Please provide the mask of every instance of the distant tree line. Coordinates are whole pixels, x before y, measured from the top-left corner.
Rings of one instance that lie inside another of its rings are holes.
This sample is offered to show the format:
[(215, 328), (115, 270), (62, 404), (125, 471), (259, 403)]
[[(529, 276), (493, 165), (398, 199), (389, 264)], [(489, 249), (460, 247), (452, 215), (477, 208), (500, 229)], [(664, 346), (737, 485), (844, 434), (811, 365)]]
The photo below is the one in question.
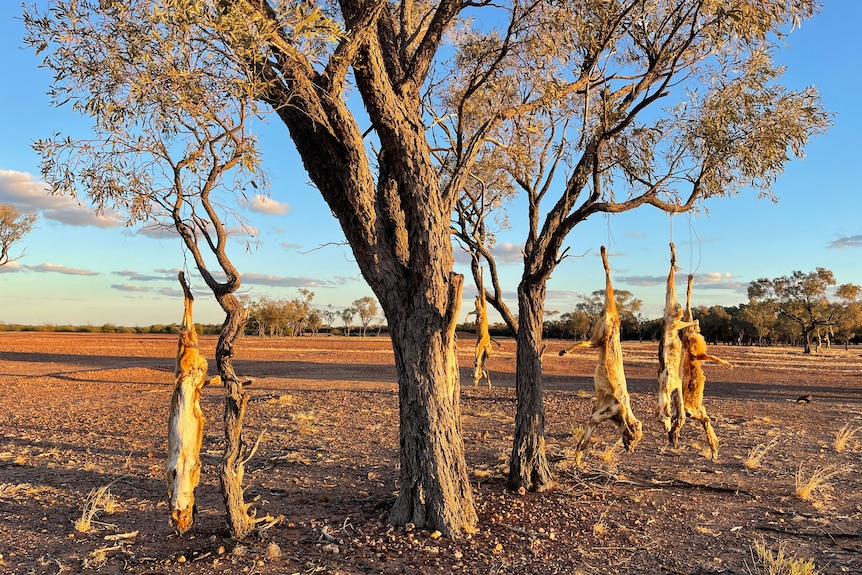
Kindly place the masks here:
[[(795, 271), (790, 275), (772, 279), (762, 278), (752, 282), (748, 289), (749, 303), (732, 306), (695, 306), (693, 312), (707, 341), (716, 344), (771, 346), (777, 345), (800, 346), (807, 352), (835, 344), (845, 346), (862, 343), (862, 286), (843, 284), (835, 288), (832, 298), (827, 297), (827, 290), (836, 284), (832, 272), (823, 268), (807, 273)], [(302, 288), (296, 297), (276, 299), (264, 296), (243, 301), (250, 315), (245, 334), (263, 337), (292, 337), (323, 332), (349, 336), (354, 328), (364, 338), (370, 329), (377, 335), (387, 330), (375, 299), (369, 296), (354, 301), (352, 305), (342, 309), (312, 306), (314, 292)], [(554, 310), (546, 311), (545, 337), (559, 339), (588, 340), (593, 326), (602, 313), (604, 290), (598, 290), (587, 296), (570, 311), (561, 314)], [(621, 326), (621, 339), (657, 341), (662, 331), (662, 318), (649, 319), (642, 316), (643, 303), (627, 290), (616, 290)], [(0, 324), (0, 331), (22, 331), (163, 334), (179, 333), (179, 324), (155, 324), (143, 327), (128, 327), (106, 324), (99, 326)], [(515, 336), (504, 322), (489, 325), (491, 336), (510, 337)], [(217, 335), (221, 325), (196, 324), (200, 334)], [(458, 324), (458, 331), (473, 332), (474, 322)], [(332, 327), (340, 318), (342, 327)]]
[[(373, 325), (378, 335), (384, 327), (377, 302), (373, 297), (367, 296), (354, 301), (351, 306), (338, 310), (334, 309), (331, 305), (321, 309), (313, 305), (314, 292), (304, 288), (299, 288), (299, 295), (291, 298), (274, 299), (264, 296), (253, 299), (248, 299), (244, 302), (249, 315), (247, 334), (263, 337), (296, 337), (307, 333), (315, 335), (323, 331), (336, 335), (350, 336), (351, 330), (355, 325), (360, 336), (365, 337)], [(333, 325), (340, 318), (343, 328), (334, 328)]]
[[(831, 298), (826, 294), (836, 283), (832, 272), (823, 268), (810, 272), (794, 271), (791, 275), (770, 279), (762, 278), (752, 282), (748, 289), (748, 303), (731, 306), (698, 306), (693, 308), (693, 315), (700, 323), (701, 332), (710, 343), (768, 346), (777, 345), (800, 346), (807, 353), (835, 344), (845, 346), (862, 343), (862, 287), (852, 284), (843, 284), (836, 287)], [(586, 297), (573, 310), (561, 314), (554, 310), (547, 311), (544, 323), (545, 337), (561, 339), (587, 340), (602, 311), (604, 291), (599, 290)], [(621, 325), (621, 339), (657, 341), (662, 333), (662, 318), (648, 319), (641, 314), (643, 302), (624, 289), (616, 292)], [(492, 336), (514, 336), (504, 322), (488, 326)], [(472, 322), (459, 325), (462, 331), (473, 331)]]

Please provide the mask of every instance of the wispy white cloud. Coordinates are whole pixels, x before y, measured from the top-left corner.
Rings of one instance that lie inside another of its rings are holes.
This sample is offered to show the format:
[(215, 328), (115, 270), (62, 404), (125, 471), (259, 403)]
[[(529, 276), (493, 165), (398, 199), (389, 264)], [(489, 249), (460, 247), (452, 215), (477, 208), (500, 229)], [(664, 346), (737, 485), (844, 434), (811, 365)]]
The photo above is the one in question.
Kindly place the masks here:
[(23, 266), (16, 261), (11, 260), (1, 267), (0, 265), (0, 273), (11, 273), (20, 272)]
[[(696, 290), (715, 290), (732, 291), (745, 294), (749, 286), (749, 282), (742, 282), (737, 279), (729, 272), (709, 272), (701, 274), (695, 274), (694, 285)], [(649, 287), (663, 285), (667, 282), (667, 276), (634, 276), (620, 276), (615, 283), (638, 287)], [(677, 273), (675, 279), (681, 295), (684, 295), (685, 285), (688, 275)]]
[(853, 248), (862, 247), (862, 234), (858, 235), (840, 237), (829, 243), (827, 247), (831, 249), (833, 248), (838, 249)]
[(510, 242), (504, 242), (495, 246), (493, 253), (497, 263), (502, 265), (509, 264), (522, 264), (524, 260), (522, 244), (514, 244)]
[(651, 286), (663, 284), (667, 281), (667, 276), (658, 276), (652, 275), (648, 276), (644, 275), (637, 275), (627, 276), (621, 275), (613, 279), (615, 283), (626, 284), (630, 286), (650, 287)]
[[(523, 244), (516, 244), (509, 242), (504, 242), (496, 245), (492, 253), (497, 264), (501, 266), (508, 265), (523, 264)], [(470, 265), (471, 261), (471, 256), (459, 243), (453, 246), (456, 264), (465, 265)]]
[(302, 249), (302, 245), (300, 244), (293, 243), (287, 242), (283, 242), (279, 245), (285, 249), (298, 251)]
[(254, 212), (269, 215), (283, 215), (289, 213), (293, 208), (289, 205), (278, 201), (272, 198), (261, 194), (257, 194), (250, 199), (244, 198), (240, 198), (239, 202), (240, 206), (244, 207)]
[(124, 277), (131, 281), (142, 282), (157, 281), (174, 280), (177, 276), (179, 269), (168, 270), (164, 269), (158, 269), (154, 271), (156, 275), (144, 274), (130, 270), (115, 271), (110, 274)]
[[(143, 225), (131, 232), (131, 235), (141, 235), (150, 238), (160, 240), (179, 240), (181, 239), (173, 224), (162, 220), (156, 220)], [(259, 236), (259, 232), (256, 227), (248, 224), (242, 224), (242, 225), (226, 228), (226, 233), (233, 238), (238, 238), (243, 242)]]
[(124, 284), (112, 284), (111, 288), (115, 290), (127, 292), (141, 293), (142, 292), (150, 292), (153, 290), (149, 287), (145, 286), (138, 286), (126, 283)]
[(58, 273), (67, 275), (84, 276), (93, 276), (100, 275), (99, 272), (78, 268), (73, 268), (58, 264), (47, 262), (42, 264), (33, 266), (22, 266), (25, 270), (42, 273)]
[(76, 198), (60, 195), (52, 195), (48, 185), (29, 173), (10, 170), (0, 170), (0, 204), (13, 205), (23, 213), (38, 213), (45, 219), (72, 226), (91, 226), (101, 228), (113, 228), (122, 226), (123, 222), (117, 213), (109, 212), (99, 214), (92, 207), (84, 205)]
[(305, 287), (309, 288), (313, 287), (322, 288), (342, 286), (349, 282), (355, 281), (355, 279), (343, 277), (338, 277), (333, 280), (322, 280), (318, 278), (304, 277), (277, 276), (252, 273), (246, 273), (242, 275), (242, 283), (246, 285), (257, 285), (273, 287)]

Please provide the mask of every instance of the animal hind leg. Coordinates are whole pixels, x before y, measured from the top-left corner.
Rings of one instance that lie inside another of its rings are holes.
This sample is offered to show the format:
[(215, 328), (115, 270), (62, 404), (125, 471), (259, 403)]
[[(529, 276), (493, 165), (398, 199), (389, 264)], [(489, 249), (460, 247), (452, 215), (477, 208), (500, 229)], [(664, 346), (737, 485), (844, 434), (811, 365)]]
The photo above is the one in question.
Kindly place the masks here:
[(719, 441), (711, 424), (711, 419), (708, 415), (705, 408), (702, 405), (699, 410), (691, 410), (689, 414), (692, 418), (698, 421), (702, 424), (704, 430), (711, 449), (711, 459), (716, 462), (717, 458)]
[(680, 433), (685, 422), (685, 410), (683, 406), (683, 399), (681, 389), (676, 389), (671, 394), (669, 408), (670, 406), (670, 427), (668, 431), (668, 437), (669, 443), (675, 450), (678, 446)]
[(623, 443), (627, 452), (632, 452), (643, 437), (642, 426), (641, 422), (636, 418), (629, 408), (627, 409), (624, 408), (624, 413), (620, 413), (620, 424), (623, 430)]
[(474, 386), (477, 386), (483, 377), (486, 380), (488, 388), (492, 387), (489, 373), (486, 367), (486, 360), (489, 354), (487, 349), (480, 352), (475, 359), (474, 366)]
[(586, 425), (584, 433), (576, 447), (575, 461), (577, 466), (580, 466), (582, 456), (595, 429), (599, 424), (608, 419), (612, 419), (619, 416), (620, 410), (619, 404), (614, 403), (603, 407), (597, 406), (592, 413)]

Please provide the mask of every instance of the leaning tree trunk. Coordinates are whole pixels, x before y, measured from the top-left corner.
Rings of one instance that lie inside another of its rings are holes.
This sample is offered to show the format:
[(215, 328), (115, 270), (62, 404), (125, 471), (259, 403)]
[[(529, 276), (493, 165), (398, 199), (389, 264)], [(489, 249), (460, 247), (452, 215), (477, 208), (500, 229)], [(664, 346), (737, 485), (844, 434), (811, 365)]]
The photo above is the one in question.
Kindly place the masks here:
[(517, 407), (515, 423), (515, 432), (507, 487), (514, 490), (545, 491), (554, 485), (546, 455), (545, 444), (545, 416), (543, 400), (542, 366), (541, 359), (544, 346), (542, 339), (542, 326), (545, 285), (533, 286), (521, 284), (518, 289), (519, 307), (519, 328), (517, 334), (516, 373), (516, 385)]
[(474, 529), (478, 520), (471, 491), (463, 447), (460, 422), (460, 379), (455, 333), (464, 276), (450, 274), (449, 294), (439, 300), (449, 302), (442, 314), (420, 294), (415, 295), (412, 302), (403, 300), (387, 313), (399, 382), (400, 432), (400, 489), (390, 516), (390, 523), (401, 525), (413, 523), (416, 527), (439, 531), (450, 536)]
[(226, 313), (225, 321), (222, 326), (216, 350), (216, 360), (219, 372), (226, 391), (224, 415), (225, 451), (220, 466), (220, 482), (226, 509), (228, 526), (231, 536), (236, 539), (243, 539), (252, 533), (257, 522), (254, 510), (250, 511), (251, 503), (244, 502), (242, 485), (244, 473), (244, 466), (250, 455), (246, 455), (246, 446), (242, 437), (243, 420), (249, 396), (244, 390), (243, 384), (236, 375), (232, 362), (233, 354), (233, 345), (245, 328), (246, 316), (240, 302), (233, 295), (229, 294), (218, 298), (219, 303)]

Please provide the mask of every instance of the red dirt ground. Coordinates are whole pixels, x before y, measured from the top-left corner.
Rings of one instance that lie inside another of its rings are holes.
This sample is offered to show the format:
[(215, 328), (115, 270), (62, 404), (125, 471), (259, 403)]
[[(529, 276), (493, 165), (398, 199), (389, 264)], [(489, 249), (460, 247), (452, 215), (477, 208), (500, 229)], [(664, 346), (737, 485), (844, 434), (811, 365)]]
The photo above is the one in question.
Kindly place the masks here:
[[(797, 349), (712, 346), (711, 352), (735, 363), (734, 370), (707, 363), (706, 405), (721, 441), (718, 462), (711, 461), (703, 432), (696, 422), (687, 422), (678, 451), (669, 450), (661, 424), (654, 418), (657, 343), (624, 343), (625, 364), (635, 414), (644, 424), (645, 438), (631, 455), (612, 448), (618, 435), (610, 422), (598, 427), (581, 469), (575, 467), (571, 453), (591, 409), (595, 350), (557, 357), (567, 342), (551, 341), (544, 359), (547, 449), (559, 486), (548, 493), (519, 495), (504, 488), (514, 418), (514, 342), (504, 340), (489, 361), (494, 389), (463, 387), (463, 429), (480, 523), (478, 533), (454, 539), (434, 538), (427, 532), (385, 524), (397, 487), (397, 387), (388, 338), (243, 339), (237, 346), (236, 371), (256, 379), (246, 421), (246, 442), (267, 430), (259, 451), (246, 468), (247, 500), (256, 498), (259, 514), (284, 515), (284, 521), (244, 542), (227, 537), (217, 472), (223, 441), (221, 388), (205, 388), (203, 406), (207, 419), (197, 520), (190, 533), (178, 537), (169, 526), (163, 470), (176, 337), (153, 335), (0, 333), (0, 430), (0, 572), (18, 575), (71, 573), (190, 574), (422, 573), (649, 574), (765, 573), (752, 549), (757, 541), (792, 558), (811, 560), (820, 574), (862, 573), (862, 459), (862, 430), (857, 430), (840, 451), (835, 444), (838, 430), (862, 428), (862, 349), (829, 349), (824, 355), (804, 356)], [(108, 509), (100, 508), (89, 532), (76, 530), (89, 493), (109, 485)], [(471, 382), (472, 334), (461, 334), (462, 382)], [(830, 474), (807, 500), (795, 492), (817, 472)], [(201, 346), (213, 366), (214, 338), (205, 337)], [(757, 464), (750, 456), (758, 448), (766, 451)], [(796, 397), (809, 394), (811, 403), (796, 403)]]

